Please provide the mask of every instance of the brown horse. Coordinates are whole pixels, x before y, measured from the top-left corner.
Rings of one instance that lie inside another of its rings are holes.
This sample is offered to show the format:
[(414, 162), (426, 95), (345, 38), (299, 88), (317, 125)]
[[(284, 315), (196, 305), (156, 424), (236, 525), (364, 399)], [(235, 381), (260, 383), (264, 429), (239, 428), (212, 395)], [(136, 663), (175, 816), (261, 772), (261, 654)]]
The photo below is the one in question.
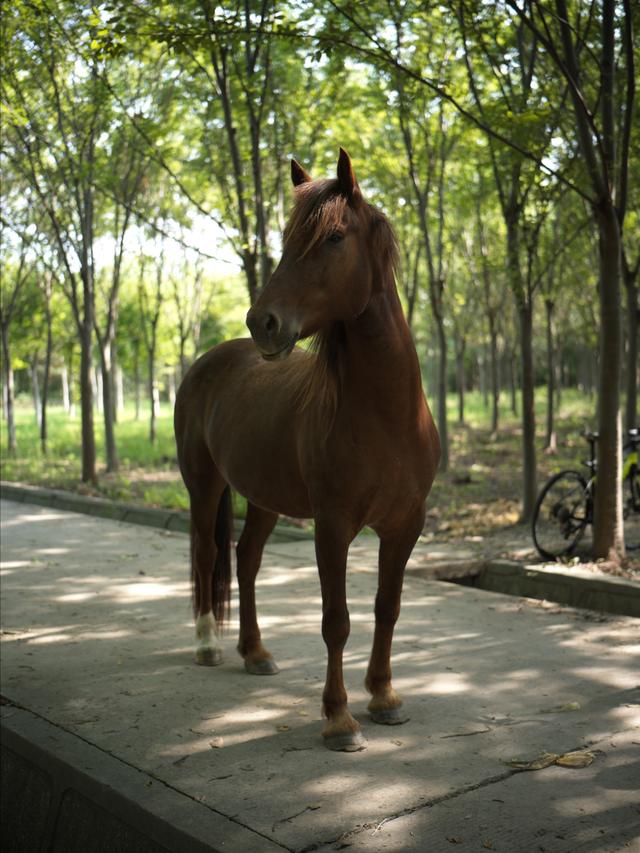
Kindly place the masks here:
[[(397, 255), (396, 239), (385, 215), (363, 200), (348, 154), (341, 148), (336, 180), (312, 180), (297, 162), (291, 161), (296, 203), (286, 229), (281, 262), (246, 318), (253, 339), (232, 340), (211, 349), (192, 366), (180, 387), (174, 412), (179, 465), (190, 496), (192, 531), (192, 563), (198, 663), (215, 666), (222, 658), (216, 635), (227, 610), (230, 584), (230, 486), (248, 499), (246, 523), (236, 549), (240, 605), (239, 651), (250, 674), (274, 674), (279, 670), (262, 642), (256, 616), (254, 587), (264, 545), (280, 514), (314, 519), (316, 552), (322, 595), (322, 632), (329, 656), (322, 708), (328, 720), (322, 734), (328, 748), (351, 751), (363, 748), (365, 741), (348, 708), (341, 661), (350, 628), (345, 589), (347, 555), (350, 543), (366, 524), (379, 535), (379, 582), (375, 605), (375, 634), (365, 684), (372, 697), (368, 709), (375, 723), (402, 723), (401, 699), (391, 686), (390, 649), (400, 601), (405, 565), (424, 524), (425, 503), (439, 460), (439, 437), (423, 394), (418, 360), (393, 279)], [(298, 340), (314, 336), (314, 344), (308, 352), (294, 347)]]

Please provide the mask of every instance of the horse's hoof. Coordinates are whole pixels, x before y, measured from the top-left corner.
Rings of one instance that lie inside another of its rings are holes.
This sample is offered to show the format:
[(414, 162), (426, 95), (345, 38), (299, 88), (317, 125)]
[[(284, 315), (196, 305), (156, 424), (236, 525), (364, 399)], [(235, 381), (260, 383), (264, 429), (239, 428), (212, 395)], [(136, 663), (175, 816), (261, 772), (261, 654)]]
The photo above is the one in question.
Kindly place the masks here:
[(335, 751), (354, 752), (366, 749), (367, 744), (366, 740), (360, 731), (343, 733), (331, 735), (324, 738), (324, 743), (327, 748)]
[(370, 711), (370, 716), (373, 722), (385, 725), (399, 725), (407, 722), (410, 718), (402, 712), (401, 708), (395, 707), (397, 708), (380, 709)]
[(259, 660), (253, 661), (244, 659), (245, 670), (249, 673), (256, 675), (274, 675), (279, 673), (279, 669), (273, 658), (267, 658)]
[(196, 650), (195, 659), (197, 664), (205, 666), (216, 666), (222, 663), (222, 650), (215, 648), (200, 648)]

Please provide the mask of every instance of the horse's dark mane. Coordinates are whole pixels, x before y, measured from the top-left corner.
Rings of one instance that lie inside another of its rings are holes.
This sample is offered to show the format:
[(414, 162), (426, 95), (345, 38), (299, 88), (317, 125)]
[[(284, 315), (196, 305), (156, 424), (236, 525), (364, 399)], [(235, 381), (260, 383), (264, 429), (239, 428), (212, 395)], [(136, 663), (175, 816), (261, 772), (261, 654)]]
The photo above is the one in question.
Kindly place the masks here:
[[(374, 291), (395, 286), (395, 276), (399, 255), (396, 236), (386, 216), (371, 204), (360, 200), (356, 208), (350, 208), (347, 198), (341, 194), (338, 179), (302, 183), (296, 188), (294, 207), (284, 233), (284, 243), (298, 245), (301, 258), (343, 224), (347, 210), (368, 224), (369, 249), (375, 282)], [(315, 361), (301, 395), (301, 407), (307, 407), (313, 400), (319, 400), (322, 413), (328, 420), (328, 427), (333, 422), (339, 398), (341, 353), (345, 343), (345, 327), (339, 322), (315, 334), (309, 347)]]

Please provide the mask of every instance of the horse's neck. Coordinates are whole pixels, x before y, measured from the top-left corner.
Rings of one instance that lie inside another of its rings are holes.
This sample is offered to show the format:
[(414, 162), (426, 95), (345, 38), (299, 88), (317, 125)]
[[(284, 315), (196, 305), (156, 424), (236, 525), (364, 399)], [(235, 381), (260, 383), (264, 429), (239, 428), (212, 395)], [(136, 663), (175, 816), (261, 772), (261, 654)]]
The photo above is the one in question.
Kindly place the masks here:
[(386, 288), (373, 296), (367, 308), (360, 317), (346, 326), (345, 355), (342, 377), (344, 403), (361, 407), (364, 417), (372, 408), (397, 417), (415, 417), (416, 407), (421, 404), (422, 394), (420, 373), (417, 355), (394, 283), (390, 283)]

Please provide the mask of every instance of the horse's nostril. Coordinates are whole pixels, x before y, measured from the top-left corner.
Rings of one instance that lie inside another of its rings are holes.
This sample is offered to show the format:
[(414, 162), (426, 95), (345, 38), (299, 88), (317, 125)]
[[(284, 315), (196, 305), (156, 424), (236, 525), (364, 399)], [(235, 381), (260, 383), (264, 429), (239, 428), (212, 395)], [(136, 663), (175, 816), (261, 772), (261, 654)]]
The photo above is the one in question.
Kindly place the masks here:
[(270, 334), (277, 330), (279, 326), (276, 316), (270, 313), (267, 313), (264, 320), (264, 328), (267, 333)]

